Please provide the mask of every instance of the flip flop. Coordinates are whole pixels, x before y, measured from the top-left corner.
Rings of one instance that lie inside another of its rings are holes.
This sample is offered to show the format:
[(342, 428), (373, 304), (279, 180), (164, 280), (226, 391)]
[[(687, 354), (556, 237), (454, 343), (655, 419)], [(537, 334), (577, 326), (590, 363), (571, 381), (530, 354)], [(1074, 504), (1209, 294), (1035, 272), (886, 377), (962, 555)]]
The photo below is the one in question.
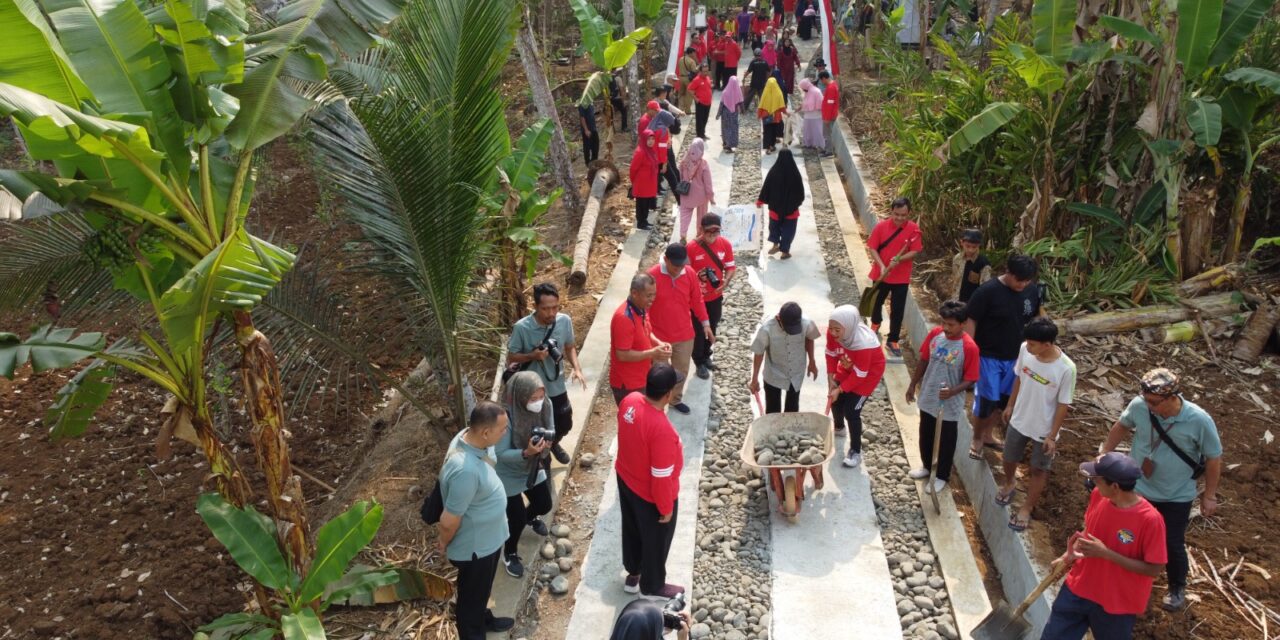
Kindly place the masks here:
[(977, 449), (975, 449), (971, 446), (969, 449), (968, 454), (969, 457), (974, 460), (982, 460), (983, 458), (981, 451)]
[(1023, 520), (1020, 514), (1014, 514), (1007, 523), (1010, 529), (1016, 532), (1024, 532), (1028, 527), (1030, 522), (1030, 518)]
[(1004, 507), (1010, 504), (1017, 489), (1010, 490), (1006, 493), (1003, 489), (999, 489), (993, 501), (998, 505)]

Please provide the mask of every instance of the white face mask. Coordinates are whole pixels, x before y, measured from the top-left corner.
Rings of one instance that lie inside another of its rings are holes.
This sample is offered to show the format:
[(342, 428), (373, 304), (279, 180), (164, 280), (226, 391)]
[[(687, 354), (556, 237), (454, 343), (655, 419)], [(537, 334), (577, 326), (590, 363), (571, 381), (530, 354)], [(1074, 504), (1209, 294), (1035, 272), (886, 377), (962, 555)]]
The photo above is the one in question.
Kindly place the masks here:
[(526, 404), (526, 408), (529, 412), (534, 413), (540, 413), (542, 409), (545, 399), (539, 399), (541, 400), (532, 401)]

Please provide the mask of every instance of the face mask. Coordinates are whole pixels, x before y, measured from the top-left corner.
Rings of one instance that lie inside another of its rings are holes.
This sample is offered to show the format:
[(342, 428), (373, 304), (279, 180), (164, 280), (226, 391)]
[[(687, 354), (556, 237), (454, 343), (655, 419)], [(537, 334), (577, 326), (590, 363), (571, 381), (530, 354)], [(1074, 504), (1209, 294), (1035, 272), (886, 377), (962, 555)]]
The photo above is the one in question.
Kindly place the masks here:
[(545, 399), (541, 399), (536, 401), (532, 401), (526, 404), (526, 408), (529, 412), (534, 413), (540, 413), (544, 403)]

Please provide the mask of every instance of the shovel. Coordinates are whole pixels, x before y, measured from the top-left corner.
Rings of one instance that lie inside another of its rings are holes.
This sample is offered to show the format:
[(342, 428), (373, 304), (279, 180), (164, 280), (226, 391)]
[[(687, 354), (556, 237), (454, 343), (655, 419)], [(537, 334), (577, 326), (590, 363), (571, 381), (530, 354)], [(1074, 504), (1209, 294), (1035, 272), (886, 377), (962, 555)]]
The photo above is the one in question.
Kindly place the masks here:
[(1023, 617), (1026, 611), (1037, 598), (1051, 585), (1055, 583), (1066, 573), (1068, 566), (1066, 562), (1056, 561), (1051, 571), (1015, 610), (1006, 603), (1002, 602), (975, 627), (970, 637), (974, 640), (1020, 640), (1031, 626)]

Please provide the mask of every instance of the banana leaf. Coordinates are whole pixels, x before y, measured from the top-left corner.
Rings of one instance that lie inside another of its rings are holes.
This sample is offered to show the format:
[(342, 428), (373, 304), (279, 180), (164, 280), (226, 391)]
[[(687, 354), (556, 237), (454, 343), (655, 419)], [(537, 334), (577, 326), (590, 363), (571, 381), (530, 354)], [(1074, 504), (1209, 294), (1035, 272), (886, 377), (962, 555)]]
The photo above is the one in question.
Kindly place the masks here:
[(357, 501), (348, 509), (322, 526), (317, 534), (315, 553), (311, 567), (299, 590), (300, 597), (303, 602), (309, 602), (320, 597), (329, 583), (337, 581), (344, 573), (349, 563), (373, 538), (382, 520), (383, 509), (380, 505), (366, 501)]
[(425, 598), (438, 602), (446, 602), (452, 598), (454, 590), (452, 582), (446, 578), (429, 572), (406, 568), (396, 568), (390, 569), (399, 579), (393, 584), (379, 586), (371, 590), (357, 591), (337, 597), (338, 590), (343, 588), (344, 583), (366, 573), (376, 571), (372, 566), (356, 565), (342, 580), (330, 586), (331, 592), (325, 595), (325, 599), (330, 605), (367, 606)]
[(1188, 79), (1197, 77), (1206, 67), (1216, 40), (1223, 16), (1223, 0), (1177, 0), (1178, 21), (1175, 42), (1177, 60), (1182, 64), (1184, 73)]
[(1223, 9), (1217, 37), (1209, 54), (1207, 64), (1211, 67), (1219, 66), (1231, 60), (1255, 28), (1265, 19), (1275, 0), (1228, 0)]

